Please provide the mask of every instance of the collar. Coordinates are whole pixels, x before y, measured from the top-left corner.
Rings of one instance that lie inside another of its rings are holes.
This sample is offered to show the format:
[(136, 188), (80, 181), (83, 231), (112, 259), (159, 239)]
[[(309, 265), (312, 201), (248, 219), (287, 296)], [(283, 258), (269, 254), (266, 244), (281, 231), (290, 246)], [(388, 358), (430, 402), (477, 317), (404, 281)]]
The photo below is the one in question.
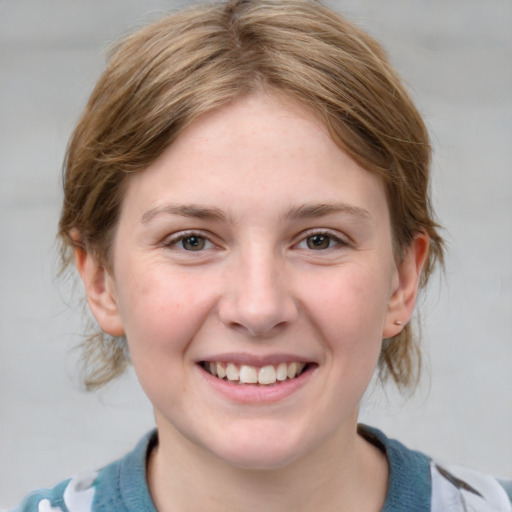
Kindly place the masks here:
[(388, 438), (378, 429), (360, 424), (357, 432), (365, 439), (384, 452), (387, 458), (390, 470), (387, 494), (385, 503), (381, 512), (431, 512), (431, 490), (430, 459), (424, 454), (407, 448), (399, 442)]

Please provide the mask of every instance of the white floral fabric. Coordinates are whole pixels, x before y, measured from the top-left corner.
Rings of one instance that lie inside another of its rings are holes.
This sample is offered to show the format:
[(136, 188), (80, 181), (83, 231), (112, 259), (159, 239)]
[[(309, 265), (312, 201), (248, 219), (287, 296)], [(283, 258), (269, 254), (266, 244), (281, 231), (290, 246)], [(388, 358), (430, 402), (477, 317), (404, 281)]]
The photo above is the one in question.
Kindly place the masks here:
[(37, 512), (93, 512), (93, 503), (95, 492), (94, 484), (98, 476), (98, 472), (92, 472), (81, 476), (71, 478), (64, 491), (63, 498), (65, 506), (65, 510), (58, 506), (54, 507), (48, 499), (42, 499), (38, 504)]
[(432, 497), (432, 512), (512, 512), (511, 499), (503, 488), (495, 478), (464, 467), (453, 466), (443, 467), (431, 461)]

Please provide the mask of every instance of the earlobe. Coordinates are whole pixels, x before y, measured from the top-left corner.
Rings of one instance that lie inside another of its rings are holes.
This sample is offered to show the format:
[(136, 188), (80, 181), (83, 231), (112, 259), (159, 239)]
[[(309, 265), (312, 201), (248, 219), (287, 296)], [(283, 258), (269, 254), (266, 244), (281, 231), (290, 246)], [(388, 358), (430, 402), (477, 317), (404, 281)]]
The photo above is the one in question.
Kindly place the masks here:
[(400, 333), (403, 328), (409, 321), (412, 315), (416, 301), (422, 270), (428, 255), (429, 245), (429, 238), (427, 234), (419, 232), (413, 240), (408, 248), (405, 252), (400, 263), (397, 267), (397, 277), (393, 292), (388, 304), (388, 310), (383, 332), (383, 338), (390, 338)]
[(97, 258), (80, 245), (75, 245), (75, 261), (77, 269), (84, 285), (87, 299), (90, 308), (93, 314), (103, 331), (113, 336), (124, 336), (124, 330), (120, 316), (112, 278), (106, 268), (98, 262)]

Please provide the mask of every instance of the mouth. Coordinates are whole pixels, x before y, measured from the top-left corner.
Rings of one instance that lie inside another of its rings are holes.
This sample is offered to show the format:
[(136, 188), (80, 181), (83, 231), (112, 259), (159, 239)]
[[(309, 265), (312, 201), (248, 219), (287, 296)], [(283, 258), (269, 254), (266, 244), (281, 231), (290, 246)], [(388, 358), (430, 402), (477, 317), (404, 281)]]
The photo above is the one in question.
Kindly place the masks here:
[(276, 365), (253, 366), (244, 364), (240, 365), (231, 362), (203, 361), (199, 364), (205, 371), (216, 378), (236, 384), (245, 385), (268, 386), (275, 386), (287, 381), (295, 379), (302, 375), (313, 367), (313, 363), (293, 362), (282, 362)]

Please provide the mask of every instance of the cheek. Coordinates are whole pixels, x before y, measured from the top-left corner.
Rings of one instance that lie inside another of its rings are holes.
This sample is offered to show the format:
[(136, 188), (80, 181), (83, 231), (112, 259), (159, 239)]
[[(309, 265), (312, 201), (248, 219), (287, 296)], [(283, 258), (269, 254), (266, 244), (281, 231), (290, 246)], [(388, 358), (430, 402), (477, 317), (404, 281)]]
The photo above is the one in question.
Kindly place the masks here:
[(329, 339), (337, 338), (336, 333), (348, 344), (359, 344), (366, 339), (372, 340), (376, 338), (380, 340), (385, 317), (388, 308), (389, 292), (389, 285), (386, 279), (379, 279), (379, 273), (369, 272), (365, 269), (355, 267), (351, 269), (342, 269), (336, 274), (329, 276), (319, 286), (309, 285), (309, 309), (314, 311), (314, 315), (323, 330), (327, 330)]
[(376, 279), (376, 273), (354, 267), (350, 272), (341, 269), (335, 279), (326, 280), (322, 287), (310, 287), (314, 292), (310, 294), (309, 310), (325, 343), (339, 378), (344, 380), (351, 376), (349, 380), (356, 386), (365, 385), (375, 370), (381, 349), (383, 328), (386, 316), (389, 291), (389, 283), (384, 279)]
[(201, 286), (202, 293), (198, 293), (193, 280), (178, 273), (171, 273), (164, 267), (157, 267), (152, 271), (145, 271), (138, 274), (132, 271), (130, 278), (125, 280), (119, 290), (119, 308), (134, 364), (139, 360), (145, 359), (155, 365), (154, 358), (167, 353), (183, 353), (211, 307), (212, 295), (210, 286)]

